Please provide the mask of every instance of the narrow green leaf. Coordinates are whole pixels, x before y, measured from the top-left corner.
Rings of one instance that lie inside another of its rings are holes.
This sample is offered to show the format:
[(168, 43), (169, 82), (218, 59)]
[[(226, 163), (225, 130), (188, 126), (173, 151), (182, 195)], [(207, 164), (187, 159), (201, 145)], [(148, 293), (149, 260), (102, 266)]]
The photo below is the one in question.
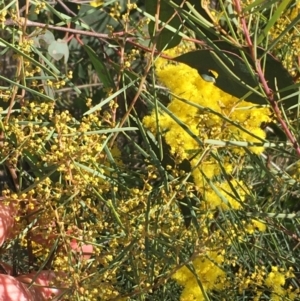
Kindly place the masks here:
[(43, 101), (56, 101), (50, 97), (49, 96), (32, 89), (18, 83), (5, 77), (0, 75), (0, 79), (9, 83), (12, 85), (19, 87), (20, 89), (24, 89), (25, 90), (33, 95), (35, 95), (42, 98), (40, 99), (43, 99)]
[(2, 43), (6, 46), (11, 49), (16, 53), (25, 58), (29, 61), (35, 66), (38, 66), (48, 74), (54, 76), (52, 77), (57, 78), (57, 75), (60, 75), (60, 71), (56, 68), (52, 71), (47, 68), (42, 64), (39, 62), (35, 60), (30, 56), (25, 54), (25, 53), (18, 49), (13, 45), (6, 41), (0, 37), (0, 43)]
[(261, 34), (258, 38), (257, 41), (257, 45), (260, 45), (263, 40), (267, 37), (270, 30), (274, 25), (280, 17), (282, 13), (288, 6), (292, 1), (293, 0), (283, 0), (280, 4), (275, 12), (272, 16), (271, 18), (264, 29), (263, 30)]
[[(157, 15), (157, 9), (159, 4), (159, 20), (165, 23), (174, 28), (178, 31), (181, 26), (181, 22), (180, 18), (176, 15), (174, 16), (175, 11), (172, 9), (168, 3), (164, 1), (153, 0), (151, 1), (146, 1), (146, 12), (153, 16)], [(166, 26), (160, 31), (158, 36), (156, 38), (155, 26), (155, 22), (151, 21), (148, 26), (149, 33), (151, 37), (155, 37), (156, 45), (156, 49), (161, 50), (172, 48), (178, 45), (181, 41), (181, 37), (176, 33), (171, 32)]]
[(277, 38), (273, 40), (271, 44), (270, 44), (266, 50), (266, 52), (268, 52), (272, 50), (278, 45), (284, 36), (288, 34), (300, 21), (300, 13), (296, 18), (292, 20), (290, 24), (279, 34)]
[(83, 46), (89, 57), (99, 77), (105, 88), (114, 88), (115, 86), (114, 82), (107, 68), (100, 58), (97, 56), (93, 49), (86, 45)]
[(242, 10), (245, 12), (251, 11), (252, 13), (254, 12), (253, 9), (254, 8), (258, 7), (261, 12), (263, 7), (264, 9), (264, 6), (270, 6), (277, 2), (279, 0), (271, 0), (265, 1), (267, 0), (257, 0), (248, 5)]
[(106, 104), (119, 95), (124, 91), (133, 85), (138, 80), (133, 80), (135, 81), (131, 81), (128, 85), (126, 85), (121, 89), (117, 91), (111, 95), (106, 99), (103, 101), (102, 101), (97, 105), (93, 107), (82, 115), (87, 115), (91, 114), (96, 111), (100, 109)]

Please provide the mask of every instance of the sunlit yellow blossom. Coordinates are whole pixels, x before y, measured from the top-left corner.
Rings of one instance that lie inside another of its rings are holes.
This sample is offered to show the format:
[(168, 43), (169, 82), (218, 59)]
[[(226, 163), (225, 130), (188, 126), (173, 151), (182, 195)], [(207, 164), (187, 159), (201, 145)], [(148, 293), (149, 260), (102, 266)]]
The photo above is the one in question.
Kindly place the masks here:
[[(226, 210), (230, 208), (233, 209), (240, 209), (245, 198), (246, 193), (246, 189), (243, 187), (243, 183), (235, 181), (232, 181), (230, 184), (226, 182), (220, 184), (216, 183), (214, 184), (216, 191), (211, 187), (207, 185), (203, 190), (203, 196), (204, 202), (202, 203), (203, 209), (208, 208), (212, 210), (218, 208), (216, 207), (221, 207)], [(235, 198), (234, 195), (233, 188), (239, 197), (240, 198)], [(222, 195), (222, 198), (219, 196)]]
[(1, 10), (0, 15), (0, 23), (4, 23), (6, 15), (7, 15), (7, 10)]
[[(224, 271), (218, 266), (222, 264), (224, 260), (224, 256), (214, 251), (210, 251), (204, 256), (200, 256), (193, 261), (193, 265), (197, 275), (201, 282), (205, 291), (214, 290), (220, 290), (226, 288), (226, 275)], [(173, 279), (177, 281), (179, 284), (184, 286), (184, 289), (180, 298), (181, 301), (197, 300), (205, 300), (201, 290), (194, 275), (188, 268), (184, 266), (177, 271), (173, 276)]]
[(254, 220), (253, 218), (252, 222), (253, 226), (261, 232), (265, 232), (266, 230), (266, 223), (261, 222), (257, 220)]
[(284, 274), (279, 271), (278, 272), (278, 267), (274, 266), (273, 265), (272, 270), (268, 275), (265, 281), (265, 285), (271, 289), (272, 293), (272, 300), (282, 300), (282, 296), (283, 298), (285, 296), (287, 292), (283, 287), (286, 278)]
[[(225, 173), (229, 175), (236, 167), (229, 157), (222, 155), (221, 161), (215, 160), (222, 152), (222, 147), (208, 146), (203, 143), (207, 139), (214, 140), (247, 142), (249, 150), (256, 154), (260, 154), (264, 150), (262, 146), (253, 145), (253, 143), (262, 143), (266, 133), (260, 128), (261, 123), (270, 121), (269, 108), (259, 108), (248, 102), (240, 100), (222, 91), (211, 82), (204, 81), (199, 75), (197, 70), (185, 65), (159, 58), (155, 63), (156, 71), (159, 80), (174, 94), (167, 109), (177, 118), (173, 118), (168, 114), (162, 113), (157, 117), (154, 112), (142, 120), (145, 126), (155, 134), (159, 123), (160, 131), (164, 133), (165, 142), (170, 146), (170, 153), (180, 160), (192, 158), (191, 163), (194, 182), (201, 191), (204, 201), (200, 206), (213, 210), (219, 207), (226, 209), (240, 209), (245, 197), (247, 190), (242, 182), (234, 181), (214, 184), (215, 188), (211, 187), (208, 182)], [(245, 155), (245, 149), (237, 146), (225, 146), (224, 149), (229, 148), (232, 154)], [(179, 46), (166, 52), (170, 56), (178, 56), (182, 50)], [(253, 225), (253, 232), (256, 226), (261, 230), (263, 225)], [(179, 124), (178, 119), (184, 126)]]
[[(166, 133), (165, 136), (166, 141), (171, 147), (171, 153), (182, 153), (181, 158), (185, 160), (190, 150), (200, 149), (199, 141), (192, 137), (193, 135), (199, 137), (200, 142), (206, 139), (245, 141), (250, 143), (257, 142), (261, 142), (261, 139), (265, 138), (265, 133), (260, 128), (261, 122), (270, 121), (268, 108), (257, 108), (253, 105), (247, 102), (241, 101), (217, 88), (213, 83), (204, 81), (199, 75), (197, 71), (184, 64), (179, 64), (159, 58), (155, 63), (157, 76), (162, 83), (169, 88), (172, 93), (179, 97), (174, 96), (168, 108), (189, 130), (191, 134), (182, 128), (173, 118), (166, 114), (161, 114), (158, 121), (161, 130)], [(144, 123), (152, 132), (156, 132), (157, 122), (155, 113), (145, 118)], [(254, 146), (249, 149), (258, 154), (263, 151), (263, 147), (258, 147)], [(175, 56), (179, 54), (177, 49), (168, 50), (167, 54), (171, 56)], [(237, 153), (244, 154), (244, 149), (235, 147), (232, 149)], [(216, 171), (210, 173), (208, 179), (221, 173)], [(226, 121), (220, 116), (224, 116), (240, 126), (237, 126), (232, 123)], [(189, 101), (195, 105), (185, 103), (183, 100)], [(187, 152), (185, 156), (183, 152)]]
[(103, 4), (103, 0), (93, 0), (95, 1), (91, 1), (90, 4), (91, 6), (96, 7), (101, 6)]

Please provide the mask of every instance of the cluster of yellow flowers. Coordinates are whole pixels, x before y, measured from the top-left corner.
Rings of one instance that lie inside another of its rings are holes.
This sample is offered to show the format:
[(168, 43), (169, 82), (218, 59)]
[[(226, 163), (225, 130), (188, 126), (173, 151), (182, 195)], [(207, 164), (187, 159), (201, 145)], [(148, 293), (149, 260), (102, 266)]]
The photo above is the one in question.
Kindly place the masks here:
[(173, 275), (173, 279), (177, 281), (180, 285), (184, 286), (183, 292), (182, 292), (180, 300), (185, 301), (195, 300), (200, 301), (205, 300), (205, 292), (207, 291), (224, 289), (228, 286), (226, 274), (223, 269), (219, 267), (224, 262), (224, 256), (215, 251), (208, 251), (204, 256), (200, 256), (193, 261), (193, 265), (196, 274), (199, 278), (201, 282), (203, 287), (203, 292), (200, 288), (197, 282), (197, 278), (195, 277), (194, 273), (191, 272), (189, 268), (185, 266), (180, 269)]
[(285, 289), (284, 288), (285, 283), (287, 278), (290, 278), (294, 276), (294, 275), (291, 269), (285, 272), (284, 269), (280, 269), (279, 270), (277, 266), (272, 266), (272, 269), (267, 276), (265, 280), (265, 285), (270, 288), (272, 292), (271, 299), (275, 301), (279, 301), (283, 298), (287, 298), (291, 300), (293, 300), (298, 296), (299, 292), (299, 290), (294, 290), (293, 292), (291, 288)]
[[(300, 56), (299, 47), (300, 40), (299, 33), (300, 27), (299, 22), (292, 29), (284, 34), (279, 40), (275, 47), (284, 66), (288, 70), (291, 75), (296, 77), (300, 73), (298, 72), (299, 66), (299, 54)], [(300, 1), (296, 1), (295, 5), (286, 13), (281, 16), (275, 25), (271, 28), (269, 33), (271, 42), (276, 40), (282, 33), (300, 13)]]
[[(37, 100), (25, 100), (19, 112), (1, 123), (5, 138), (2, 145), (2, 156), (16, 168), (21, 156), (25, 156), (34, 167), (35, 178), (28, 181), (30, 186), (20, 194), (5, 190), (2, 195), (8, 203), (18, 201), (20, 206), (16, 220), (19, 224), (16, 230), (18, 235), (23, 232), (22, 247), (28, 243), (27, 230), (36, 240), (31, 243), (36, 257), (45, 262), (56, 243), (58, 248), (52, 263), (53, 269), (70, 274), (68, 285), (79, 295), (70, 296), (70, 300), (123, 300), (122, 293), (134, 296), (149, 292), (167, 281), (173, 268), (172, 279), (184, 287), (180, 301), (207, 300), (206, 293), (226, 291), (230, 301), (230, 291), (241, 294), (250, 290), (254, 301), (262, 299), (266, 291), (274, 301), (299, 298), (299, 291), (287, 285), (287, 279), (294, 277), (293, 270), (277, 266), (244, 268), (235, 251), (236, 244), (259, 240), (260, 236), (267, 235), (267, 223), (248, 217), (242, 220), (237, 217), (227, 219), (227, 215), (238, 214), (252, 188), (235, 176), (243, 169), (243, 161), (248, 151), (260, 155), (265, 148), (251, 144), (264, 140), (266, 134), (260, 127), (261, 123), (270, 121), (269, 110), (238, 99), (220, 90), (211, 82), (204, 81), (196, 70), (185, 65), (158, 58), (155, 64), (156, 73), (161, 83), (172, 92), (172, 99), (167, 108), (171, 114), (162, 113), (158, 116), (154, 113), (144, 118), (144, 125), (156, 134), (159, 129), (177, 162), (190, 159), (194, 183), (187, 183), (183, 192), (177, 180), (171, 181), (164, 188), (152, 186), (157, 177), (156, 166), (148, 166), (144, 173), (135, 178), (118, 159), (121, 151), (109, 145), (109, 136), (116, 123), (115, 114), (117, 103), (111, 102), (107, 112), (94, 112), (77, 120), (66, 110), (61, 112), (55, 109), (55, 103)], [(198, 191), (202, 201), (195, 210), (198, 218), (199, 228), (185, 229), (181, 219), (181, 212), (174, 201)], [(74, 237), (82, 244), (93, 244), (93, 258), (81, 260), (79, 255), (68, 247)], [(43, 87), (47, 85), (55, 90), (65, 85), (65, 80), (50, 80), (42, 84), (38, 79), (27, 83), (31, 88), (45, 94)], [(42, 71), (26, 60), (24, 78), (36, 76)], [(180, 268), (174, 264), (183, 262), (180, 254), (187, 245), (192, 254), (187, 265)], [(138, 50), (132, 50), (124, 55), (124, 67), (130, 68), (132, 62), (139, 54)], [(17, 45), (24, 54), (31, 55), (31, 41), (25, 39)], [(192, 49), (189, 45), (166, 51), (169, 56), (176, 56)], [(112, 17), (119, 19), (121, 7), (117, 1), (110, 11)], [(130, 16), (129, 11), (137, 7), (133, 4), (128, 4), (128, 13), (123, 15), (123, 21), (127, 22)], [(249, 148), (237, 147), (233, 142), (248, 142)], [(3, 100), (10, 100), (11, 91), (2, 91)], [(94, 0), (90, 4), (96, 7), (102, 6), (104, 1)], [(257, 251), (256, 244), (251, 242), (248, 252)], [(89, 108), (93, 106), (92, 99), (88, 98), (85, 103)], [(0, 15), (0, 22), (6, 17), (4, 10)], [(174, 175), (181, 175), (181, 170), (174, 170)], [(38, 11), (44, 8), (42, 4), (35, 7)], [(200, 244), (203, 248), (200, 253), (196, 251)], [(135, 284), (128, 288), (126, 281)], [(72, 78), (71, 71), (66, 77)]]
[[(144, 118), (143, 124), (155, 134), (157, 133), (157, 124), (171, 150), (171, 154), (180, 161), (190, 157), (198, 152), (190, 162), (193, 169), (193, 179), (202, 195), (203, 201), (200, 206), (200, 212), (214, 212), (217, 208), (225, 210), (232, 209), (238, 210), (242, 208), (242, 204), (249, 193), (249, 187), (241, 181), (234, 179), (229, 181), (221, 175), (229, 175), (243, 168), (243, 164), (238, 165), (235, 158), (242, 158), (246, 153), (244, 149), (233, 146), (219, 147), (205, 144), (205, 140), (258, 142), (265, 137), (265, 133), (261, 128), (261, 123), (271, 121), (269, 108), (260, 108), (248, 102), (242, 101), (220, 90), (211, 82), (204, 81), (199, 75), (197, 71), (183, 64), (178, 64), (159, 57), (155, 64), (157, 77), (172, 93), (172, 99), (167, 109), (179, 119), (203, 144), (195, 139), (169, 115), (161, 112), (158, 117), (155, 112)], [(234, 239), (241, 241), (247, 236), (254, 235), (257, 231), (266, 232), (266, 224), (254, 219), (250, 221), (243, 221), (241, 225), (223, 225), (227, 233), (231, 233), (231, 238), (226, 238), (217, 231), (213, 232), (211, 237), (212, 247), (192, 261), (195, 274), (186, 266), (181, 268), (173, 275), (173, 279), (184, 287), (180, 300), (206, 300), (205, 295), (207, 291), (217, 291), (231, 287), (236, 280), (230, 279), (222, 267), (229, 255), (224, 252), (231, 246)], [(289, 292), (282, 288), (287, 278), (292, 277), (292, 274), (277, 273), (272, 270), (269, 274), (265, 272), (259, 273), (262, 285), (270, 289), (274, 300), (279, 299), (274, 296), (288, 296), (293, 301), (296, 297), (298, 292)], [(246, 274), (241, 278), (237, 274), (235, 279), (241, 279), (237, 286), (242, 291), (250, 288), (256, 276), (252, 280)], [(169, 56), (178, 56), (184, 48), (178, 47), (165, 52)], [(256, 154), (262, 153), (264, 147), (249, 146), (249, 150)], [(209, 214), (201, 218), (213, 220), (213, 216)], [(221, 246), (222, 251), (211, 251)], [(209, 234), (209, 229), (203, 229), (203, 233)], [(259, 300), (259, 291), (255, 299)], [(198, 280), (203, 287), (200, 289)], [(188, 51), (187, 47), (182, 51)]]
[[(260, 127), (262, 123), (270, 121), (270, 113), (268, 108), (259, 108), (247, 102), (239, 100), (215, 87), (213, 83), (204, 81), (196, 70), (184, 64), (178, 64), (158, 57), (155, 65), (158, 78), (174, 95), (171, 102), (168, 106), (169, 111), (177, 117), (196, 136), (204, 143), (207, 138), (220, 141), (237, 141), (258, 142), (265, 137), (265, 133)], [(229, 184), (224, 182), (215, 182), (216, 189), (214, 189), (206, 182), (225, 173), (230, 175), (237, 166), (235, 158), (245, 155), (245, 148), (231, 147), (231, 156), (223, 156), (221, 165), (217, 158), (227, 147), (220, 147), (209, 145), (201, 145), (170, 116), (165, 113), (159, 114), (158, 121), (155, 112), (151, 114), (143, 119), (144, 125), (156, 134), (158, 122), (161, 132), (165, 133), (164, 138), (171, 148), (171, 153), (181, 160), (188, 158), (197, 153), (191, 161), (193, 172), (194, 181), (202, 193), (204, 200), (207, 200), (206, 206), (213, 209), (221, 205), (225, 208), (231, 207), (238, 210), (247, 192), (247, 188), (239, 181), (233, 181)], [(224, 203), (217, 194), (216, 190), (225, 192), (228, 203)], [(263, 151), (263, 147), (251, 146), (248, 148), (254, 153), (259, 154)], [(169, 56), (176, 56), (181, 52), (177, 48), (166, 51)], [(239, 192), (240, 200), (235, 200), (232, 196), (232, 187)], [(188, 104), (181, 99), (187, 100), (195, 105)], [(224, 115), (227, 119), (222, 118)]]
[(99, 7), (103, 5), (104, 1), (102, 0), (93, 0), (95, 1), (91, 1), (90, 4), (91, 6), (95, 7)]

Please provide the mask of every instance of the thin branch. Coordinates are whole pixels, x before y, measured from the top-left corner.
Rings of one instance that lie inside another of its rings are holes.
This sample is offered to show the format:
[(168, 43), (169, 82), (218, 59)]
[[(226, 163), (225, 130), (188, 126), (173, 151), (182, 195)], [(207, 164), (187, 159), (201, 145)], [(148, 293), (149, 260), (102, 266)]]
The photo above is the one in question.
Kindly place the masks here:
[(277, 119), (280, 123), (287, 137), (292, 144), (298, 155), (300, 158), (300, 148), (298, 143), (296, 139), (288, 127), (288, 126), (282, 117), (282, 114), (275, 99), (272, 91), (269, 87), (265, 78), (264, 73), (261, 67), (260, 61), (256, 57), (256, 51), (254, 48), (247, 25), (244, 15), (242, 11), (240, 0), (234, 0), (235, 8), (237, 12), (240, 17), (240, 21), (242, 26), (242, 30), (249, 48), (252, 59), (255, 64), (257, 73), (260, 81), (265, 92), (268, 98), (270, 104), (275, 114)]

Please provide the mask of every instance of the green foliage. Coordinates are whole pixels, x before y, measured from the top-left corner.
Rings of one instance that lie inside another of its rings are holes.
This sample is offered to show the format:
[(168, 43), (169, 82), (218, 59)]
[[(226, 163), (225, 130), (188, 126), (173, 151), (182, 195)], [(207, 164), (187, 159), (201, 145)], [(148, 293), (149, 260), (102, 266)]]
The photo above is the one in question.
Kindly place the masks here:
[(114, 83), (112, 78), (105, 65), (96, 55), (95, 53), (89, 46), (85, 45), (84, 44), (84, 48), (87, 53), (88, 54), (91, 61), (96, 72), (103, 84), (105, 88), (112, 88), (114, 87)]
[(60, 273), (57, 281), (47, 286), (64, 288), (63, 295), (56, 295), (56, 300), (178, 300), (183, 301), (198, 300), (300, 300), (299, 271), (299, 144), (298, 106), (299, 92), (300, 7), (298, 1), (220, 1), (170, 1), (93, 1), (83, 4), (58, 0), (54, 6), (49, 2), (4, 1), (0, 5), (0, 49), (3, 65), (0, 80), (1, 205), (6, 206), (15, 220), (12, 233), (3, 230), (0, 265), (2, 274), (25, 275), (31, 272), (37, 277), (45, 270)]
[[(158, 19), (151, 20), (148, 26), (149, 33), (152, 38), (153, 43), (155, 43), (157, 50), (163, 50), (175, 47), (180, 43), (181, 37), (177, 34), (181, 26), (181, 22), (179, 16), (175, 14), (175, 12), (171, 9), (167, 2), (161, 1), (146, 1), (145, 5), (146, 7), (146, 12), (151, 16), (159, 15)], [(156, 31), (160, 26), (164, 27), (160, 31), (158, 35)]]

